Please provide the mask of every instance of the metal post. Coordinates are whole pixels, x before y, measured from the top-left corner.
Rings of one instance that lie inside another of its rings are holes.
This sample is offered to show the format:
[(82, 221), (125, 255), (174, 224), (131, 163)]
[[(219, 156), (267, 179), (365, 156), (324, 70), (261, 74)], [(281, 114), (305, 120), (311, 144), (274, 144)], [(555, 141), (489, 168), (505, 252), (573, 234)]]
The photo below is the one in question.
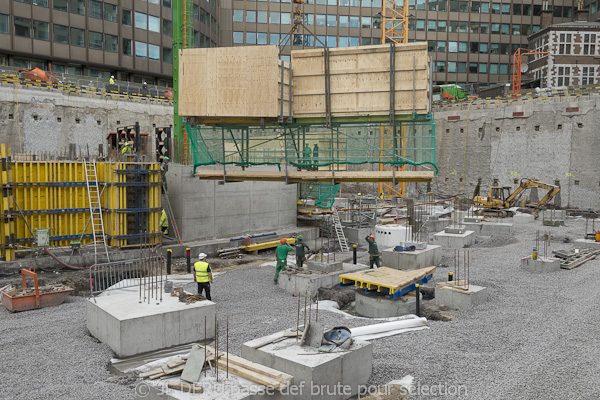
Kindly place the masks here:
[(355, 243), (353, 246), (353, 264), (356, 265), (357, 263), (357, 246)]
[(416, 304), (416, 313), (417, 317), (419, 317), (421, 316), (420, 309), (420, 286), (419, 284), (415, 284), (415, 288)]
[(448, 281), (451, 282), (453, 281), (453, 273), (451, 272), (449, 273), (448, 274)]
[(191, 273), (191, 250), (190, 248), (186, 248), (186, 257), (187, 269), (187, 273)]
[(171, 248), (170, 250), (169, 248), (167, 251), (167, 274), (171, 274), (172, 253), (172, 252)]

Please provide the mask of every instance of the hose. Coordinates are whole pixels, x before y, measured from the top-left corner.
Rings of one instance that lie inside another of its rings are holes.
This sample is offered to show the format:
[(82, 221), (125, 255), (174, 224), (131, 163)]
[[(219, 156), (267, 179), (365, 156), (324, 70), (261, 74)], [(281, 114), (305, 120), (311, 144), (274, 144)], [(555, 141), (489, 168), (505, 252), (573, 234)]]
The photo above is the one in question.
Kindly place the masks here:
[(64, 262), (60, 259), (54, 254), (47, 249), (43, 250), (49, 255), (56, 261), (66, 268), (68, 269), (75, 270), (82, 270), (89, 269), (86, 267), (78, 267), (70, 265)]

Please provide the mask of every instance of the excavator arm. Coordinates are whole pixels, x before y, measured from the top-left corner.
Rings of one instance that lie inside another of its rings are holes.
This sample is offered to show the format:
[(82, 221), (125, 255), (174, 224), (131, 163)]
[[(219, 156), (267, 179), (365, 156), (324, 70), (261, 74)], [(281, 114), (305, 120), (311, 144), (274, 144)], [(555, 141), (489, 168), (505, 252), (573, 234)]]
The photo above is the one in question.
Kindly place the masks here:
[(523, 194), (525, 190), (529, 189), (538, 188), (548, 190), (548, 193), (533, 207), (536, 208), (541, 207), (545, 205), (560, 191), (560, 187), (553, 185), (534, 180), (526, 179), (522, 179), (519, 186), (507, 199), (510, 207), (514, 206)]

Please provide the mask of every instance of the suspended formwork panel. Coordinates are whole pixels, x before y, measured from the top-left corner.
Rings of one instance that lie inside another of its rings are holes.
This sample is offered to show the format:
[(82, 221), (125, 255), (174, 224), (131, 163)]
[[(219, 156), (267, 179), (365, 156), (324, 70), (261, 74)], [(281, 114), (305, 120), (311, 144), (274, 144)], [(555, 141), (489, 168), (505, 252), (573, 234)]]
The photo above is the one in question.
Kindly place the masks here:
[[(3, 154), (3, 166), (7, 170), (2, 175), (3, 200), (2, 205), (1, 248), (6, 249), (37, 246), (36, 231), (40, 229), (50, 229), (50, 246), (67, 246), (72, 241), (79, 241), (83, 244), (92, 242), (92, 228), (90, 220), (90, 208), (84, 163), (72, 161), (21, 161), (13, 162)], [(155, 243), (160, 242), (159, 222), (161, 210), (161, 177), (159, 164), (144, 162), (96, 162), (96, 169), (104, 222), (104, 232), (109, 246), (121, 247), (139, 243), (141, 232), (146, 242)]]

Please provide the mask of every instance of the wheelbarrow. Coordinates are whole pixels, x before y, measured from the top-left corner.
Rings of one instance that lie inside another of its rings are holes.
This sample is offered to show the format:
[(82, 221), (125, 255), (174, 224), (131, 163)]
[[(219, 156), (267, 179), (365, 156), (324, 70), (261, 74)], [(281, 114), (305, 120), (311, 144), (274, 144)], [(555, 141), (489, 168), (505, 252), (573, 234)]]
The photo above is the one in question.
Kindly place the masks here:
[[(56, 285), (39, 287), (38, 284), (37, 274), (33, 271), (33, 266), (29, 269), (21, 269), (23, 289), (14, 289), (0, 292), (2, 299), (2, 305), (11, 312), (17, 312), (31, 310), (45, 307), (54, 306), (62, 304), (67, 297), (75, 290), (63, 285)], [(34, 287), (27, 288), (26, 277), (32, 277), (34, 282)]]

